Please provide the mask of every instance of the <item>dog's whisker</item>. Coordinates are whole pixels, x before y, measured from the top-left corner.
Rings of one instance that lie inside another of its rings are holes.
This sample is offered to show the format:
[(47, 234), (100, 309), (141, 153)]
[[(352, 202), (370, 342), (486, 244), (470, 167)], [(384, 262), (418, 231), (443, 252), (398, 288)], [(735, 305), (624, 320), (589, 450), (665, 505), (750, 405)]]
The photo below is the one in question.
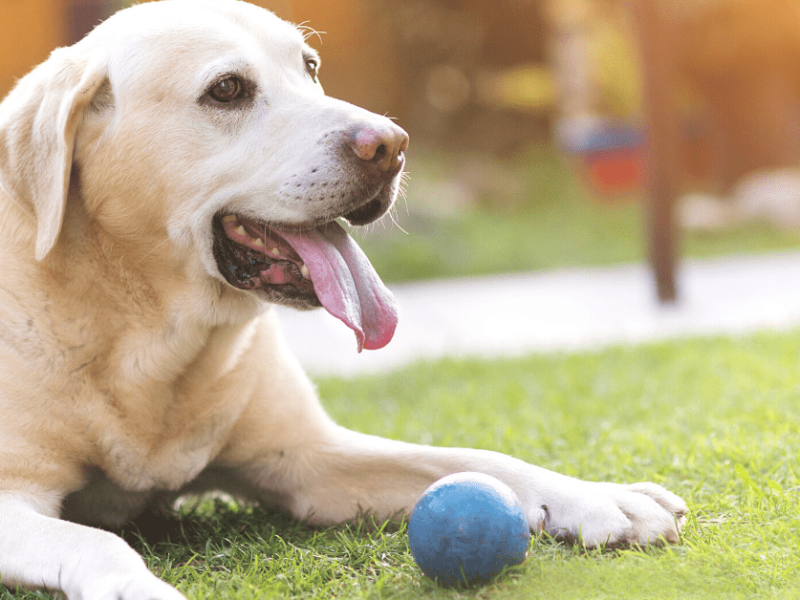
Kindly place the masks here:
[(302, 32), (304, 41), (307, 41), (310, 37), (316, 36), (319, 40), (322, 44), (322, 35), (327, 33), (323, 31), (319, 31), (308, 25), (305, 24), (309, 22), (308, 20), (297, 25), (297, 28)]
[(169, 237), (154, 246), (135, 263), (134, 266), (137, 267), (160, 248), (169, 242)]
[(395, 226), (402, 232), (407, 235), (409, 235), (409, 232), (404, 229), (395, 218), (395, 214), (391, 214), (390, 217), (393, 224)]

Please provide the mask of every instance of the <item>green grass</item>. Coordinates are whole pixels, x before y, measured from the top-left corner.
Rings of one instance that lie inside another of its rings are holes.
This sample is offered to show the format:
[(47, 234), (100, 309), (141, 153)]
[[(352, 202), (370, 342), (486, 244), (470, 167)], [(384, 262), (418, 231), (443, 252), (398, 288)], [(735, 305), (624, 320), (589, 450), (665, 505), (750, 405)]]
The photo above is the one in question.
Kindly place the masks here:
[[(561, 267), (617, 264), (645, 260), (642, 202), (604, 203), (592, 198), (577, 180), (565, 159), (548, 147), (537, 147), (512, 160), (499, 162), (488, 157), (460, 166), (463, 157), (425, 153), (409, 159), (410, 180), (407, 201), (399, 200), (395, 218), (398, 226), (383, 223), (353, 233), (385, 282), (551, 269)], [(681, 236), (681, 253), (691, 258), (777, 250), (800, 247), (800, 232), (776, 229), (763, 224), (754, 223), (716, 232), (688, 232)], [(447, 182), (461, 182), (472, 199), (471, 203), (454, 207)], [(481, 160), (488, 163), (484, 173)]]
[[(509, 361), (448, 361), (411, 366), (393, 374), (349, 380), (319, 380), (319, 390), (330, 413), (342, 424), (362, 431), (417, 442), (487, 448), (509, 453), (534, 463), (581, 478), (618, 481), (652, 480), (685, 497), (691, 510), (681, 545), (663, 549), (588, 552), (546, 540), (534, 540), (528, 562), (488, 587), (459, 591), (441, 590), (421, 575), (410, 558), (405, 529), (334, 528), (314, 531), (267, 510), (215, 502), (182, 514), (170, 541), (143, 542), (134, 532), (129, 537), (154, 570), (192, 598), (485, 598), (489, 599), (674, 598), (793, 598), (800, 592), (800, 332), (677, 341), (589, 353), (544, 355)], [(1, 592), (0, 600), (30, 598), (38, 595)]]

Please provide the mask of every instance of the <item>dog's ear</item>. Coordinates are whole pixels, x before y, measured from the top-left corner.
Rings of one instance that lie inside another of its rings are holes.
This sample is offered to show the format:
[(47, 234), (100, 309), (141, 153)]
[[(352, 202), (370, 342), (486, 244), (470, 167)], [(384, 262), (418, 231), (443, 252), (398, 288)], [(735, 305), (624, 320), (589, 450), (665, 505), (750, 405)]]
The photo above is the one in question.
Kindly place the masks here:
[(55, 244), (62, 226), (70, 180), (75, 139), (84, 111), (107, 78), (105, 67), (76, 54), (72, 48), (63, 48), (52, 53), (49, 59), (20, 81), (0, 106), (0, 187), (18, 203), (33, 213), (37, 222), (35, 258), (42, 261)]

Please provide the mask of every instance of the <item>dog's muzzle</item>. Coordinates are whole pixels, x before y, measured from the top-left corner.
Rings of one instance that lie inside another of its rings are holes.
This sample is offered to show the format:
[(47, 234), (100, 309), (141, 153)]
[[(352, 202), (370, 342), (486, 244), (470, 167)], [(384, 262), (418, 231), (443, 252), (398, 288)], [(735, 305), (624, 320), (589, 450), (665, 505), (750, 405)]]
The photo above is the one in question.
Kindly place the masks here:
[(375, 221), (389, 210), (396, 194), (398, 177), (404, 166), (408, 135), (388, 120), (363, 125), (345, 134), (339, 148), (340, 158), (356, 179), (358, 194), (341, 212), (322, 224), (300, 228), (261, 221), (231, 211), (217, 214), (213, 220), (213, 252), (219, 272), (230, 285), (243, 290), (253, 291), (269, 301), (299, 308), (323, 307), (355, 331), (359, 348), (375, 349), (385, 346), (391, 339), (398, 321), (394, 300), (361, 250), (334, 218), (341, 216), (353, 225), (362, 225)]

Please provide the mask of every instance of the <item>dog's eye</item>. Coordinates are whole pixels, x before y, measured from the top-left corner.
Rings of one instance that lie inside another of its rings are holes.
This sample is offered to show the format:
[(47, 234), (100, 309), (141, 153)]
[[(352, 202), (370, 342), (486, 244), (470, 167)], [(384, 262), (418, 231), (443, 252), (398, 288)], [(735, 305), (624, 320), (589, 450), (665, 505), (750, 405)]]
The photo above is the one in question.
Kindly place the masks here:
[(312, 58), (307, 58), (305, 61), (306, 70), (313, 80), (316, 81), (317, 77), (318, 69), (319, 65), (317, 60)]
[(214, 100), (225, 103), (235, 100), (242, 96), (244, 89), (242, 82), (237, 77), (228, 77), (212, 87), (209, 93)]

